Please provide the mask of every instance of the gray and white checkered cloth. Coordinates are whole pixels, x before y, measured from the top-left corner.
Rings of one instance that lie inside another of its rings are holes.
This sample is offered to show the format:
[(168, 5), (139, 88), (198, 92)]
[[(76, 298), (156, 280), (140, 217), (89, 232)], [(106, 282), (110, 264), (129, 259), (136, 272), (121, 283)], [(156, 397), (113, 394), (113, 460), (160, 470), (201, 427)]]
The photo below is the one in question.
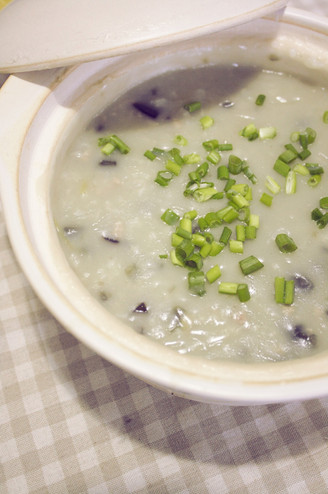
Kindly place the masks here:
[[(0, 492), (4, 494), (119, 494), (124, 493), (167, 494), (328, 494), (328, 398), (282, 405), (235, 407), (202, 404), (167, 395), (151, 387), (109, 363), (88, 349), (63, 329), (47, 311), (35, 295), (15, 261), (6, 233), (0, 207), (0, 363), (1, 378), (0, 401)], [(294, 0), (290, 5), (310, 9), (328, 15), (328, 1)]]

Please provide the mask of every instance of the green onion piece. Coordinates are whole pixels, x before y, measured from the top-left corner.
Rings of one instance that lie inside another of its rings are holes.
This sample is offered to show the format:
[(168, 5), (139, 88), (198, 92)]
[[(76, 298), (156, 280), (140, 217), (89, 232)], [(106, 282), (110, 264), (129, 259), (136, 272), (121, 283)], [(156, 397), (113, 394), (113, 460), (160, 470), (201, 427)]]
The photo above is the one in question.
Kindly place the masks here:
[(210, 244), (211, 248), (211, 249), (209, 253), (209, 256), (213, 256), (212, 257), (217, 255), (223, 250), (224, 246), (224, 244), (214, 241)]
[(300, 134), (300, 132), (296, 131), (294, 132), (290, 135), (290, 138), (291, 142), (299, 142)]
[(168, 209), (162, 214), (161, 218), (166, 224), (171, 225), (175, 224), (180, 219), (179, 215), (175, 213), (172, 209)]
[(294, 301), (294, 290), (295, 284), (294, 280), (286, 280), (285, 283), (285, 290), (284, 303), (287, 305), (291, 305)]
[(252, 255), (244, 259), (239, 262), (240, 267), (244, 275), (248, 275), (262, 268), (264, 265), (259, 259)]
[(194, 247), (191, 241), (185, 238), (184, 238), (183, 242), (182, 242), (175, 248), (176, 256), (182, 263), (193, 253), (194, 249)]
[(185, 164), (197, 164), (199, 163), (201, 159), (200, 155), (194, 152), (187, 155), (183, 156), (183, 160)]
[(270, 192), (275, 195), (279, 193), (281, 189), (281, 187), (271, 176), (267, 176), (266, 179), (265, 185)]
[(166, 152), (166, 150), (160, 148), (154, 147), (152, 150), (153, 153), (157, 156), (161, 156), (165, 154)]
[(275, 295), (275, 299), (276, 303), (283, 304), (285, 299), (285, 279), (282, 277), (275, 277), (274, 283)]
[(298, 152), (298, 157), (302, 160), (304, 161), (306, 159), (311, 155), (311, 153), (308, 149), (304, 149), (304, 150), (299, 153)]
[(213, 140), (208, 140), (203, 142), (202, 144), (206, 151), (212, 151), (216, 149), (218, 149), (219, 143), (217, 139), (211, 139)]
[(251, 240), (256, 239), (257, 233), (257, 229), (255, 226), (251, 225), (247, 225), (245, 228), (245, 237), (247, 240)]
[(288, 173), (290, 170), (291, 169), (289, 165), (283, 161), (279, 159), (277, 159), (275, 163), (273, 168), (276, 172), (285, 177), (287, 177)]
[(243, 242), (238, 240), (233, 239), (229, 241), (229, 247), (231, 252), (234, 253), (243, 253)]
[(174, 161), (170, 160), (168, 160), (165, 166), (167, 170), (176, 176), (177, 176), (180, 174), (181, 170), (181, 166)]
[(299, 136), (299, 141), (303, 149), (307, 149), (308, 147), (308, 138), (307, 133), (302, 132)]
[(290, 170), (286, 178), (285, 189), (286, 194), (294, 194), (296, 191), (297, 182), (296, 179), (296, 174), (294, 170)]
[(257, 178), (247, 165), (243, 164), (242, 167), (242, 171), (247, 178), (254, 184), (258, 183), (257, 182)]
[(324, 173), (324, 168), (316, 163), (306, 163), (305, 165), (306, 167), (309, 171), (310, 175), (320, 175)]
[(326, 125), (328, 122), (328, 111), (325, 111), (323, 114), (323, 121)]
[(231, 151), (233, 149), (233, 145), (230, 143), (223, 143), (218, 145), (218, 151)]
[(308, 144), (312, 144), (315, 140), (317, 135), (316, 131), (310, 127), (307, 127), (306, 130), (308, 140)]
[(286, 149), (284, 152), (279, 155), (278, 159), (288, 164), (295, 160), (297, 158), (298, 154), (294, 152), (294, 151), (290, 149)]
[(192, 220), (189, 218), (184, 216), (180, 221), (180, 226), (184, 231), (188, 231), (188, 232), (192, 233)]
[(161, 186), (168, 186), (171, 180), (172, 180), (173, 174), (170, 172), (166, 170), (162, 170), (157, 173), (157, 175), (155, 181), (157, 183)]
[(211, 117), (207, 115), (200, 118), (200, 123), (202, 127), (204, 130), (210, 128), (214, 123), (214, 119)]
[(285, 143), (285, 149), (288, 150), (292, 151), (297, 157), (298, 153), (298, 152), (296, 148), (291, 143), (287, 143), (286, 145)]
[(190, 210), (192, 211), (187, 211), (189, 212), (184, 213), (183, 218), (187, 218), (191, 220), (194, 220), (196, 218), (198, 214), (196, 210)]
[(182, 243), (184, 239), (179, 235), (176, 233), (172, 233), (171, 238), (171, 245), (172, 247), (176, 247)]
[(211, 251), (211, 244), (206, 242), (200, 249), (199, 254), (204, 258), (209, 256)]
[(249, 219), (248, 224), (249, 226), (253, 226), (258, 229), (260, 225), (260, 219), (259, 215), (251, 213)]
[(251, 124), (249, 124), (240, 131), (240, 135), (246, 138), (250, 141), (257, 139), (259, 135), (258, 129), (256, 127), (252, 122)]
[(194, 199), (198, 202), (204, 202), (210, 199), (215, 195), (216, 195), (218, 191), (213, 187), (206, 187), (202, 188), (199, 188), (194, 191), (193, 195)]
[(217, 164), (220, 162), (221, 158), (221, 156), (219, 152), (215, 150), (212, 150), (207, 156), (207, 160), (211, 162), (211, 163), (216, 165)]
[(241, 224), (237, 224), (239, 225), (236, 225), (236, 238), (237, 240), (242, 242), (245, 241), (246, 237), (246, 229), (245, 225)]
[(169, 153), (172, 157), (175, 162), (176, 163), (181, 166), (184, 164), (185, 164), (183, 157), (180, 154), (180, 150), (177, 148), (172, 148), (169, 152)]
[(196, 247), (201, 247), (206, 244), (206, 240), (204, 236), (205, 235), (203, 235), (199, 233), (195, 233), (193, 234), (192, 235), (192, 241), (193, 245), (198, 246)]
[(320, 220), (323, 216), (323, 213), (318, 209), (320, 208), (314, 208), (316, 209), (312, 210), (311, 215), (311, 219), (315, 221), (316, 221)]
[(202, 296), (206, 293), (205, 284), (205, 276), (203, 272), (201, 271), (193, 271), (189, 273), (188, 274), (188, 282), (189, 290), (196, 295), (201, 296)]
[(176, 250), (174, 249), (170, 251), (170, 259), (173, 265), (178, 265), (176, 266), (184, 267), (184, 263), (179, 259), (178, 258), (176, 254)]
[(201, 231), (203, 231), (207, 229), (208, 227), (208, 225), (204, 217), (200, 217), (198, 220), (198, 225)]
[(238, 285), (237, 290), (237, 294), (239, 298), (240, 302), (246, 302), (251, 299), (249, 289), (247, 284), (243, 283), (239, 284)]
[(242, 194), (238, 193), (237, 194), (232, 196), (231, 198), (232, 202), (236, 205), (238, 209), (249, 206), (249, 202), (247, 200)]
[(175, 144), (181, 146), (186, 146), (188, 143), (187, 139), (183, 136), (181, 135), (177, 135), (176, 137), (175, 135), (174, 142)]
[(176, 229), (176, 234), (185, 239), (190, 240), (192, 239), (192, 235), (191, 231), (187, 230), (183, 228), (179, 225)]
[(227, 166), (223, 165), (222, 165), (218, 167), (217, 172), (217, 178), (220, 180), (228, 180), (229, 178), (229, 170)]
[(321, 178), (322, 178), (321, 174), (319, 175), (312, 175), (307, 182), (309, 186), (314, 187), (315, 187), (321, 182)]
[(202, 258), (199, 253), (192, 253), (185, 261), (185, 266), (190, 269), (199, 271), (202, 267), (203, 266), (203, 262)]
[(259, 94), (256, 99), (255, 104), (259, 106), (262, 106), (263, 105), (266, 98), (267, 97), (263, 94)]
[(232, 186), (236, 183), (236, 180), (234, 179), (230, 179), (230, 177), (227, 181), (225, 186), (224, 189), (225, 192), (228, 192)]
[(192, 113), (200, 109), (201, 107), (201, 102), (197, 101), (193, 102), (191, 102), (184, 105), (184, 109), (191, 113)]
[(261, 197), (260, 200), (263, 204), (269, 207), (273, 204), (272, 203), (273, 197), (270, 195), (264, 192)]
[(222, 222), (218, 217), (216, 213), (211, 211), (205, 215), (205, 219), (207, 223), (208, 228), (212, 228), (220, 225)]
[(231, 223), (239, 217), (239, 212), (235, 209), (232, 206), (231, 209), (228, 211), (226, 213), (223, 217), (223, 221), (227, 223)]
[(289, 253), (294, 252), (297, 248), (297, 246), (293, 239), (286, 234), (282, 233), (276, 236), (275, 241), (279, 249), (282, 253)]
[(321, 198), (319, 202), (320, 207), (323, 209), (328, 209), (328, 198), (327, 196), (322, 198)]
[(144, 154), (145, 157), (152, 161), (156, 159), (157, 156), (151, 151), (150, 150), (146, 150)]
[(231, 173), (235, 175), (240, 173), (242, 170), (243, 161), (238, 157), (234, 155), (230, 155), (229, 157), (228, 164), (228, 168), (230, 172)]
[(310, 174), (310, 173), (306, 166), (299, 163), (295, 165), (293, 169), (295, 173), (297, 173), (303, 176), (306, 176)]
[(219, 266), (217, 265), (215, 265), (206, 272), (206, 277), (209, 283), (212, 283), (216, 281), (221, 275), (221, 270)]
[(116, 149), (115, 145), (110, 142), (108, 142), (101, 148), (101, 152), (106, 155), (108, 156)]
[(121, 140), (117, 135), (114, 134), (109, 137), (110, 142), (121, 152), (119, 153), (125, 154), (129, 153), (130, 149), (128, 145)]
[(323, 229), (328, 223), (328, 212), (324, 214), (321, 218), (317, 220), (317, 224), (320, 229)]
[(226, 226), (223, 229), (223, 230), (220, 237), (219, 242), (223, 243), (225, 245), (227, 244), (231, 236), (232, 232), (232, 230)]
[(238, 287), (238, 283), (228, 282), (222, 282), (219, 284), (218, 291), (220, 293), (225, 294), (229, 294), (233, 295), (237, 294)]
[(277, 135), (277, 131), (275, 127), (271, 126), (269, 127), (264, 127), (259, 129), (259, 136), (261, 140), (269, 139), (273, 139)]
[(242, 195), (244, 197), (246, 197), (248, 190), (249, 192), (250, 187), (246, 184), (241, 183), (237, 183), (233, 185), (232, 184), (231, 191), (234, 192), (235, 192)]
[(168, 257), (168, 255), (166, 254), (160, 254), (159, 257), (161, 259), (167, 259)]

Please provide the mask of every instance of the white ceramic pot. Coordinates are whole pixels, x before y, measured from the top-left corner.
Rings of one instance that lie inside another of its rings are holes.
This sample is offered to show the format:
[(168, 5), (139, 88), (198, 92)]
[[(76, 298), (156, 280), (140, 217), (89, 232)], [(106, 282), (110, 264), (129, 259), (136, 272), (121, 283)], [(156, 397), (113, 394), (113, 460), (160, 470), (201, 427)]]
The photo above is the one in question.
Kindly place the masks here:
[(258, 62), (267, 60), (272, 51), (281, 58), (280, 66), (296, 72), (316, 71), (328, 81), (328, 22), (306, 13), (287, 9), (281, 19), (263, 19), (220, 33), (170, 46), (150, 49), (141, 53), (87, 63), (74, 67), (11, 76), (0, 92), (0, 140), (1, 192), (8, 232), (17, 258), (35, 291), (50, 311), (67, 330), (106, 359), (147, 382), (174, 394), (199, 401), (239, 405), (283, 402), (324, 396), (328, 389), (328, 351), (312, 357), (287, 362), (248, 364), (211, 361), (178, 354), (138, 334), (111, 315), (87, 292), (69, 266), (61, 250), (54, 227), (49, 202), (49, 191), (53, 165), (59, 144), (68, 133), (80, 128), (102, 107), (104, 99), (108, 102), (135, 84), (169, 69), (194, 66), (195, 62), (205, 56), (218, 61), (225, 57), (224, 45), (229, 46), (244, 36), (256, 39)]

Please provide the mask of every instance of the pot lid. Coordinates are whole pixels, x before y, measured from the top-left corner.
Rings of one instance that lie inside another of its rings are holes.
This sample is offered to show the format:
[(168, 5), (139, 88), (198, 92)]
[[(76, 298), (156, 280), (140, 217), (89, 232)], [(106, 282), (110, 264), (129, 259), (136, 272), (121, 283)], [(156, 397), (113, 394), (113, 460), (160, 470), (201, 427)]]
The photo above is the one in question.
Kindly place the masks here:
[(287, 0), (51, 0), (0, 0), (0, 72), (9, 73), (51, 68), (119, 55), (133, 51), (214, 32), (273, 13), (286, 5)]

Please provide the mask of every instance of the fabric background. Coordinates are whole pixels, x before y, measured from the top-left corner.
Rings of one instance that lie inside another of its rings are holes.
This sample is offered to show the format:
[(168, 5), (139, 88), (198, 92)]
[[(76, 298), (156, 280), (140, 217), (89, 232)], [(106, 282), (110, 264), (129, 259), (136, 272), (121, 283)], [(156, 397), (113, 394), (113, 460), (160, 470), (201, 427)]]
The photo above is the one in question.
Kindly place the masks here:
[[(107, 362), (80, 343), (60, 326), (38, 300), (14, 258), (6, 233), (0, 205), (0, 364), (1, 378), (0, 401), (0, 492), (4, 494), (47, 493), (52, 494), (163, 493), (200, 494), (204, 493), (255, 494), (328, 494), (328, 398), (282, 405), (235, 407), (202, 404), (171, 396), (151, 387)], [(290, 5), (314, 11), (322, 15), (328, 15), (328, 1), (293, 0)]]

